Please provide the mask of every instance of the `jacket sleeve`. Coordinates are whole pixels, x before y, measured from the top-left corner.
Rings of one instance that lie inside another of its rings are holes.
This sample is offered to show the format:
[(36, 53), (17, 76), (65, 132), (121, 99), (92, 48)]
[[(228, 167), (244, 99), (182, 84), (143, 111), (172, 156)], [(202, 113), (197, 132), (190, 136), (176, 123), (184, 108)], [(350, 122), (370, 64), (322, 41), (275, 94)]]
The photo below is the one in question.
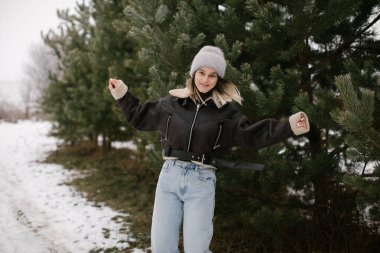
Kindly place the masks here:
[(118, 103), (122, 110), (124, 116), (128, 123), (133, 127), (139, 130), (144, 131), (153, 131), (158, 129), (160, 109), (161, 105), (159, 101), (152, 102), (148, 102), (140, 103), (140, 101), (129, 92), (126, 92), (124, 96), (119, 99), (117, 99)]
[[(236, 130), (233, 139), (235, 146), (257, 149), (263, 148), (277, 143), (283, 141), (292, 136), (301, 134), (305, 133), (309, 131), (309, 124), (307, 116), (302, 112), (300, 112), (290, 116), (289, 119), (276, 120), (274, 119), (265, 119), (257, 122), (253, 124), (250, 124), (247, 117), (243, 115), (239, 118), (236, 125)], [(296, 126), (297, 122), (301, 116), (301, 113), (305, 117), (306, 123), (306, 127), (301, 130)]]

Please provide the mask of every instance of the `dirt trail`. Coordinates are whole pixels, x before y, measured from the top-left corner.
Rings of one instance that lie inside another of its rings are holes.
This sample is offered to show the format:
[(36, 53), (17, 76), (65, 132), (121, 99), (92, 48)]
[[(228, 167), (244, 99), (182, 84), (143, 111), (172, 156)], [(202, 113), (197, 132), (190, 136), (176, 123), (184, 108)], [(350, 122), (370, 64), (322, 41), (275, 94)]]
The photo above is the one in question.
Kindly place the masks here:
[[(74, 175), (60, 166), (51, 164), (44, 164), (37, 161), (43, 159), (47, 152), (55, 149), (57, 142), (55, 138), (47, 136), (52, 124), (45, 122), (23, 121), (15, 124), (0, 122), (0, 253), (75, 253), (88, 252), (93, 249), (103, 249), (115, 247), (123, 249), (128, 247), (128, 236), (121, 232), (129, 229), (121, 222), (122, 215), (102, 205), (89, 202), (78, 192), (73, 188), (65, 184)], [(133, 252), (144, 252), (137, 249)]]

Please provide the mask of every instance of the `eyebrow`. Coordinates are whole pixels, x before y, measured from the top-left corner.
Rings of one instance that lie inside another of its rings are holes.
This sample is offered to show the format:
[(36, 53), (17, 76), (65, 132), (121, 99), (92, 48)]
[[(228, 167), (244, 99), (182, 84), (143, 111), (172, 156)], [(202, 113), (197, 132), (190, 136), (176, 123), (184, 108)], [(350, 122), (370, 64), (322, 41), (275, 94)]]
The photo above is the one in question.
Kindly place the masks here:
[[(217, 75), (217, 72), (212, 72), (208, 74), (210, 75), (214, 74)], [(202, 68), (201, 68), (198, 70), (205, 72), (207, 72)]]

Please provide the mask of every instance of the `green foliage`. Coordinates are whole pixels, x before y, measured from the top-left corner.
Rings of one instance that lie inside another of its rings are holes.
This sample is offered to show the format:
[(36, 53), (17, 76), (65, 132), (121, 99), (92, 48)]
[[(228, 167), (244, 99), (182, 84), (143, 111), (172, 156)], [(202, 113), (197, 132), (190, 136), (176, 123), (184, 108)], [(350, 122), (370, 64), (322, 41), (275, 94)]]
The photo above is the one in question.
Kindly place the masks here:
[(379, 243), (379, 156), (380, 100), (379, 69), (380, 41), (374, 35), (373, 26), (380, 17), (377, 12), (380, 6), (379, 0), (260, 1), (256, 0), (194, 1), (159, 0), (92, 1), (90, 6), (79, 5), (75, 15), (60, 14), (66, 23), (59, 33), (48, 34), (45, 39), (61, 59), (62, 76), (53, 76), (51, 86), (46, 95), (46, 108), (57, 122), (57, 130), (61, 137), (73, 142), (85, 138), (93, 138), (103, 132), (110, 140), (121, 140), (132, 135), (138, 145), (139, 159), (156, 175), (162, 162), (158, 134), (137, 133), (128, 128), (123, 128), (122, 117), (105, 88), (108, 78), (112, 76), (125, 80), (133, 93), (143, 100), (161, 98), (172, 88), (184, 85), (193, 57), (204, 44), (219, 45), (228, 60), (226, 78), (237, 84), (244, 99), (241, 109), (252, 122), (268, 117), (281, 118), (301, 110), (307, 114), (311, 122), (311, 132), (304, 136), (291, 138), (287, 141), (259, 151), (236, 149), (230, 155), (230, 159), (263, 162), (267, 168), (260, 174), (243, 171), (220, 171), (218, 177), (215, 223), (215, 235), (212, 247), (214, 252), (377, 252)]
[[(356, 117), (363, 108), (373, 106), (374, 86), (369, 84), (370, 76), (380, 67), (375, 55), (379, 53), (377, 41), (370, 30), (373, 10), (379, 5), (378, 1), (278, 1), (266, 2), (254, 0), (242, 1), (158, 1), (131, 1), (124, 11), (131, 25), (128, 33), (142, 44), (140, 56), (151, 64), (150, 72), (149, 95), (155, 98), (167, 94), (168, 90), (177, 85), (184, 85), (192, 58), (202, 45), (214, 44), (223, 50), (228, 61), (226, 78), (236, 83), (240, 89), (244, 99), (243, 112), (253, 121), (266, 117), (286, 117), (293, 112), (306, 111), (312, 123), (311, 133), (304, 137), (291, 139), (286, 143), (256, 152), (235, 151), (231, 159), (264, 161), (267, 165), (266, 171), (258, 178), (254, 175), (239, 173), (220, 172), (219, 179), (216, 218), (216, 237), (222, 233), (224, 238), (231, 238), (230, 245), (225, 241), (219, 249), (220, 241), (213, 245), (215, 251), (226, 252), (235, 247), (232, 241), (237, 240), (246, 245), (238, 251), (250, 248), (252, 252), (264, 252), (325, 251), (340, 252), (344, 249), (360, 247), (367, 226), (357, 220), (368, 219), (364, 210), (353, 205), (353, 201), (359, 200), (352, 184), (345, 184), (344, 174), (348, 172), (344, 165), (350, 163), (349, 154), (354, 144), (351, 139), (363, 139), (346, 131), (360, 126), (364, 135), (363, 123), (375, 120), (370, 110), (362, 116), (361, 123), (349, 128), (348, 117), (338, 121), (335, 113), (342, 106), (335, 90), (335, 77), (349, 71), (348, 64), (357, 74), (356, 79), (370, 92), (364, 92), (359, 104), (351, 114)], [(251, 231), (254, 235), (252, 245), (246, 242), (243, 231), (241, 241), (226, 231), (237, 224), (244, 232)], [(337, 242), (329, 239), (338, 237), (339, 231), (350, 225), (364, 228)], [(292, 231), (299, 233), (296, 237), (287, 238), (282, 235)], [(366, 135), (374, 137), (378, 130), (372, 131), (367, 128)], [(291, 217), (298, 221), (294, 223), (284, 217)], [(355, 67), (348, 62), (362, 63)], [(232, 211), (231, 204), (240, 208)], [(258, 230), (267, 235), (260, 237)], [(372, 245), (378, 238), (366, 245)], [(157, 154), (160, 147), (156, 144)], [(308, 231), (305, 236), (301, 231)]]
[(356, 132), (361, 133), (364, 129), (366, 133), (372, 125), (373, 121), (374, 104), (374, 91), (366, 89), (361, 89), (360, 92), (361, 98), (359, 99), (356, 93), (352, 84), (349, 75), (339, 76), (336, 79), (336, 85), (341, 94), (340, 94), (343, 104), (343, 109), (338, 111), (334, 116), (336, 116), (336, 121), (341, 125), (347, 130), (351, 132)]
[(137, 81), (141, 82), (145, 80), (135, 73), (141, 64), (136, 61), (132, 65), (126, 59), (136, 58), (134, 53), (135, 43), (125, 37), (124, 33), (113, 28), (113, 23), (124, 16), (120, 11), (124, 6), (125, 1), (116, 1), (106, 2), (93, 0), (90, 5), (78, 4), (74, 14), (70, 14), (68, 10), (58, 12), (59, 16), (63, 21), (59, 29), (59, 33), (51, 30), (44, 37), (45, 43), (55, 50), (61, 64), (61, 73), (51, 77), (52, 81), (44, 97), (44, 103), (45, 112), (49, 113), (57, 124), (55, 129), (56, 135), (69, 142), (74, 143), (83, 139), (93, 140), (94, 145), (98, 145), (97, 140), (101, 137), (103, 150), (109, 150), (112, 141), (130, 138), (133, 131), (124, 127), (124, 122), (119, 111), (115, 113), (116, 105), (106, 88), (110, 77), (122, 79), (132, 83)]
[(348, 133), (346, 140), (350, 147), (351, 158), (355, 161), (361, 161), (366, 163), (371, 162), (379, 162), (380, 152), (380, 144), (379, 146), (380, 136), (379, 132), (380, 126), (378, 121), (379, 113), (378, 106), (380, 102), (378, 97), (379, 91), (376, 81), (368, 70), (373, 70), (373, 66), (367, 62), (364, 71), (360, 71), (354, 62), (348, 62), (347, 67), (350, 71), (350, 75), (344, 75), (336, 77), (336, 85), (339, 92), (339, 97), (342, 102), (342, 106), (333, 111), (332, 115), (336, 122), (342, 126)]
[(379, 89), (375, 75), (373, 75), (374, 67), (370, 62), (365, 62), (363, 69), (360, 69), (352, 60), (345, 63), (349, 74), (336, 77), (336, 84), (342, 105), (331, 113), (333, 117), (348, 133), (345, 138), (348, 145), (347, 154), (351, 162), (347, 164), (349, 173), (343, 178), (346, 185), (357, 191), (357, 203), (360, 210), (368, 216), (366, 225), (370, 230), (377, 229), (376, 223), (380, 221), (380, 202), (378, 198), (380, 194), (379, 181), (380, 134), (379, 133), (380, 128), (378, 120), (379, 114)]

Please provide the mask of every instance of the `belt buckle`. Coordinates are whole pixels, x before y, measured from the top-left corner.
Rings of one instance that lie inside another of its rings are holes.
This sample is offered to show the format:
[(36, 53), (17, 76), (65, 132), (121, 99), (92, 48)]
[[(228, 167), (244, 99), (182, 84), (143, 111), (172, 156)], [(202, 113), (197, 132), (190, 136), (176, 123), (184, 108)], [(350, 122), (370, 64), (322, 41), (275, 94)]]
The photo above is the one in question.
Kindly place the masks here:
[(203, 165), (204, 163), (205, 158), (206, 160), (205, 155), (205, 154), (202, 155), (202, 160), (201, 161)]

